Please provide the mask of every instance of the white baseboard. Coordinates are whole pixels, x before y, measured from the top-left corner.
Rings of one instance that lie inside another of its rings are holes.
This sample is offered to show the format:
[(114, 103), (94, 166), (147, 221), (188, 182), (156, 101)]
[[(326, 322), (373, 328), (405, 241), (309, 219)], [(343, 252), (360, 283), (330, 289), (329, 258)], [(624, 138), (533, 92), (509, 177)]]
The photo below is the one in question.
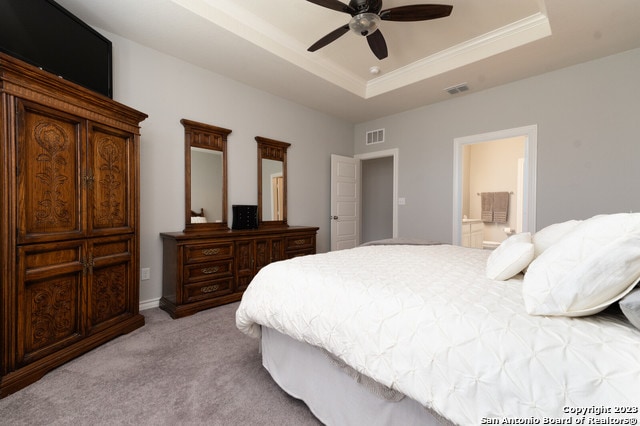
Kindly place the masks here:
[(159, 302), (160, 298), (159, 297), (157, 298), (139, 302), (139, 310), (141, 311), (145, 310), (159, 307)]

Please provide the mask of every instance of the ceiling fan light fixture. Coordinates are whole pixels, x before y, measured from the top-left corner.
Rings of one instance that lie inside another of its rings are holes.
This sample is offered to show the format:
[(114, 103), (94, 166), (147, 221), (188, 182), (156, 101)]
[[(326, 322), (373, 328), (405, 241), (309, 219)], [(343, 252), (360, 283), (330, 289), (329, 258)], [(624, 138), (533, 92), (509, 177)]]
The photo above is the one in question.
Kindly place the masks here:
[(349, 23), (349, 28), (355, 33), (362, 36), (367, 36), (373, 33), (378, 29), (378, 25), (380, 21), (380, 17), (374, 13), (362, 13), (357, 15), (353, 16)]

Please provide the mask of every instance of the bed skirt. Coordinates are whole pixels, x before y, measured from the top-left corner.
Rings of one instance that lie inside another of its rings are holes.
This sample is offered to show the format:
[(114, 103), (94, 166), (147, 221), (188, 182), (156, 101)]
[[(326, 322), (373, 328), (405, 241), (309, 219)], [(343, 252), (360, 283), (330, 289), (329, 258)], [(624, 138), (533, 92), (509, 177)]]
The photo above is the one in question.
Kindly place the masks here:
[(411, 398), (405, 397), (397, 401), (385, 399), (375, 394), (348, 375), (322, 350), (316, 347), (302, 343), (273, 329), (262, 326), (262, 354), (263, 364), (274, 380), (284, 391), (296, 398), (303, 400), (318, 419), (325, 425), (356, 426), (411, 425), (429, 426), (434, 425), (451, 425), (445, 419), (430, 411)]

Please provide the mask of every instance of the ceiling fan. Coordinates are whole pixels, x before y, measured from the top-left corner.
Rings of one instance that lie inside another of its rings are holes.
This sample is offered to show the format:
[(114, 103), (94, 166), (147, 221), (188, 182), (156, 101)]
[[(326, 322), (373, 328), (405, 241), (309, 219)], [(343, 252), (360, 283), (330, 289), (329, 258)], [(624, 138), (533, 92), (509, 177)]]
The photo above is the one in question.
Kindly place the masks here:
[(375, 56), (381, 60), (387, 57), (388, 53), (386, 42), (378, 27), (380, 20), (395, 21), (419, 21), (436, 19), (450, 16), (453, 6), (449, 5), (431, 4), (409, 5), (382, 10), (382, 0), (350, 0), (348, 5), (338, 0), (306, 0), (317, 5), (337, 11), (350, 14), (352, 17), (348, 24), (340, 27), (323, 37), (306, 50), (313, 52), (329, 44), (351, 30), (357, 34), (365, 36), (370, 47)]

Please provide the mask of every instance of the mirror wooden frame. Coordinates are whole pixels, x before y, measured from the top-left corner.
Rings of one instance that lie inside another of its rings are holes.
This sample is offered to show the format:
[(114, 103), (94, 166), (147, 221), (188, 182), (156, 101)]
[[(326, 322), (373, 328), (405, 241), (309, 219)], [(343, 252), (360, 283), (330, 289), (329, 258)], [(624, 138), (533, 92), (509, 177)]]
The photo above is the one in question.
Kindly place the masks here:
[[(185, 228), (184, 232), (228, 229), (227, 182), (227, 137), (232, 131), (228, 129), (184, 119), (179, 122), (184, 126), (185, 132)], [(192, 212), (191, 199), (191, 147), (213, 150), (222, 152), (222, 220), (219, 222), (195, 223), (191, 223)]]
[[(258, 222), (260, 227), (277, 226), (287, 226), (287, 150), (291, 144), (263, 137), (257, 136), (255, 138), (258, 145), (257, 165), (258, 199)], [(278, 220), (264, 221), (262, 215), (263, 202), (262, 201), (263, 196), (262, 191), (262, 159), (278, 161), (282, 161), (283, 165), (282, 169), (283, 179), (283, 205), (282, 212), (283, 220)]]

